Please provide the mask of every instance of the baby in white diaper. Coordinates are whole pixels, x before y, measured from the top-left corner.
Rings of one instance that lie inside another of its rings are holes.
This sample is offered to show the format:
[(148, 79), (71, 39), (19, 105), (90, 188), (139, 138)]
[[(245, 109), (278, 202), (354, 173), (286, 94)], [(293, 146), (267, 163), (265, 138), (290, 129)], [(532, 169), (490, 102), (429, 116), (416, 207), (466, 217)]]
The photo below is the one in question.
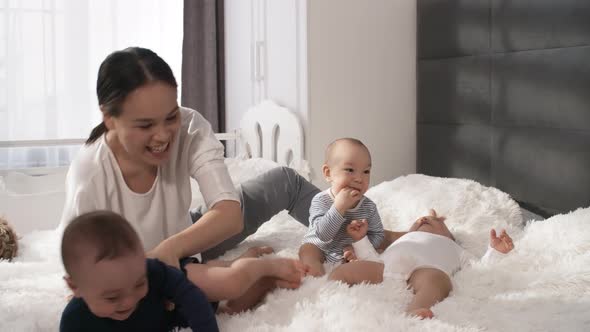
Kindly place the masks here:
[[(400, 277), (406, 280), (415, 295), (407, 309), (407, 313), (424, 318), (432, 318), (433, 314), (430, 308), (436, 303), (447, 297), (452, 288), (450, 276), (474, 257), (457, 244), (453, 236), (444, 223), (445, 217), (437, 215), (435, 211), (431, 209), (429, 215), (418, 218), (407, 233), (399, 233), (397, 238), (387, 239), (391, 243), (380, 256), (366, 237), (367, 225), (361, 221), (352, 222), (346, 230), (353, 239), (354, 256), (359, 259), (339, 266), (333, 270), (329, 277), (330, 280), (338, 280), (352, 285), (364, 282), (377, 283), (383, 281), (383, 276)], [(482, 260), (490, 260), (507, 253), (512, 250), (514, 246), (511, 238), (503, 229), (498, 237), (493, 228), (490, 232), (490, 245)]]

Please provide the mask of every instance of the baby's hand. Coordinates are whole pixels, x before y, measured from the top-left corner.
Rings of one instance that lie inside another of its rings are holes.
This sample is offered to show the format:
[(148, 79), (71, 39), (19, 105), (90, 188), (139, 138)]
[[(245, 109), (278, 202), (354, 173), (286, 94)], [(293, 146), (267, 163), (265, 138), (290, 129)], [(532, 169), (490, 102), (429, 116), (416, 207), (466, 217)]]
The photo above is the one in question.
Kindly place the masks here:
[(353, 247), (349, 245), (350, 246), (346, 246), (343, 251), (343, 255), (346, 262), (356, 261), (359, 258), (357, 258)]
[(336, 208), (343, 217), (346, 212), (346, 210), (354, 207), (360, 200), (362, 196), (358, 190), (346, 187), (342, 189), (336, 194), (334, 204)]
[(367, 234), (368, 228), (368, 222), (364, 219), (361, 220), (353, 220), (349, 225), (348, 224), (346, 229), (348, 234), (355, 242), (361, 239)]
[(496, 236), (496, 232), (493, 228), (490, 232), (490, 246), (501, 253), (505, 254), (511, 251), (514, 247), (513, 241), (512, 241), (511, 237), (507, 234), (505, 229), (502, 230), (499, 237)]

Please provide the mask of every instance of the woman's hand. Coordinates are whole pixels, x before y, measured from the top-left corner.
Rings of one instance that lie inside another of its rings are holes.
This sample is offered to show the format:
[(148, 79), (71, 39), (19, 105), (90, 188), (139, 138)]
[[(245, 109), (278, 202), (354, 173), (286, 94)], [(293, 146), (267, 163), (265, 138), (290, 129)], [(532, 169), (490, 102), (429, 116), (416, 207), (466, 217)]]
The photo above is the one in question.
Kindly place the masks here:
[(181, 257), (175, 252), (173, 247), (168, 245), (168, 241), (164, 239), (164, 241), (160, 243), (157, 247), (147, 253), (148, 258), (155, 258), (161, 261), (166, 264), (174, 267), (180, 270), (179, 261)]
[(501, 253), (505, 254), (511, 251), (514, 247), (513, 241), (512, 241), (511, 237), (507, 234), (505, 229), (502, 230), (499, 236), (496, 236), (496, 232), (493, 228), (490, 232), (490, 246)]

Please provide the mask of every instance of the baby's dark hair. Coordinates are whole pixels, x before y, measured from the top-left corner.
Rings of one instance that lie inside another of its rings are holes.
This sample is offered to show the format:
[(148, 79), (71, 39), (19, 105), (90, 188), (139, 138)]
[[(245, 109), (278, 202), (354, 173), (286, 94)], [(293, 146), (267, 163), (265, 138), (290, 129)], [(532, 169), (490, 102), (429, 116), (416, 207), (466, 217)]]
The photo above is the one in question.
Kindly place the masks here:
[[(94, 263), (106, 259), (113, 259), (138, 250), (143, 250), (141, 241), (133, 228), (126, 219), (114, 212), (101, 210), (80, 215), (73, 220), (66, 228), (62, 237), (61, 250), (62, 259), (66, 272), (71, 276), (73, 266), (82, 259), (94, 259)], [(95, 256), (91, 258), (86, 257), (90, 252)]]
[(334, 147), (341, 143), (347, 143), (359, 146), (365, 149), (369, 155), (370, 157), (370, 152), (369, 150), (363, 142), (356, 138), (344, 137), (345, 138), (340, 138), (333, 141), (326, 147), (325, 154), (325, 162), (326, 164), (330, 164), (332, 159), (332, 155)]

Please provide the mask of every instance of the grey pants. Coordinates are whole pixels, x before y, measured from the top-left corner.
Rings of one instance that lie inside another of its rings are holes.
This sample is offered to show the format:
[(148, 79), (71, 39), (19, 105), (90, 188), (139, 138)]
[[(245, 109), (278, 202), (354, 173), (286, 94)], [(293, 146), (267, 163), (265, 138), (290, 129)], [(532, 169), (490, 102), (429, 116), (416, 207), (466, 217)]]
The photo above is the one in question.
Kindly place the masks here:
[[(241, 205), (244, 222), (244, 228), (242, 232), (224, 241), (218, 245), (202, 253), (202, 257), (205, 261), (213, 259), (221, 255), (241, 242), (248, 236), (256, 232), (258, 227), (278, 213), (283, 210), (288, 210), (289, 214), (305, 226), (309, 226), (309, 210), (312, 199), (320, 190), (292, 169), (287, 167), (279, 167), (271, 170), (241, 184), (238, 189), (241, 201)], [(194, 223), (206, 212), (204, 208), (197, 208), (189, 212)]]

